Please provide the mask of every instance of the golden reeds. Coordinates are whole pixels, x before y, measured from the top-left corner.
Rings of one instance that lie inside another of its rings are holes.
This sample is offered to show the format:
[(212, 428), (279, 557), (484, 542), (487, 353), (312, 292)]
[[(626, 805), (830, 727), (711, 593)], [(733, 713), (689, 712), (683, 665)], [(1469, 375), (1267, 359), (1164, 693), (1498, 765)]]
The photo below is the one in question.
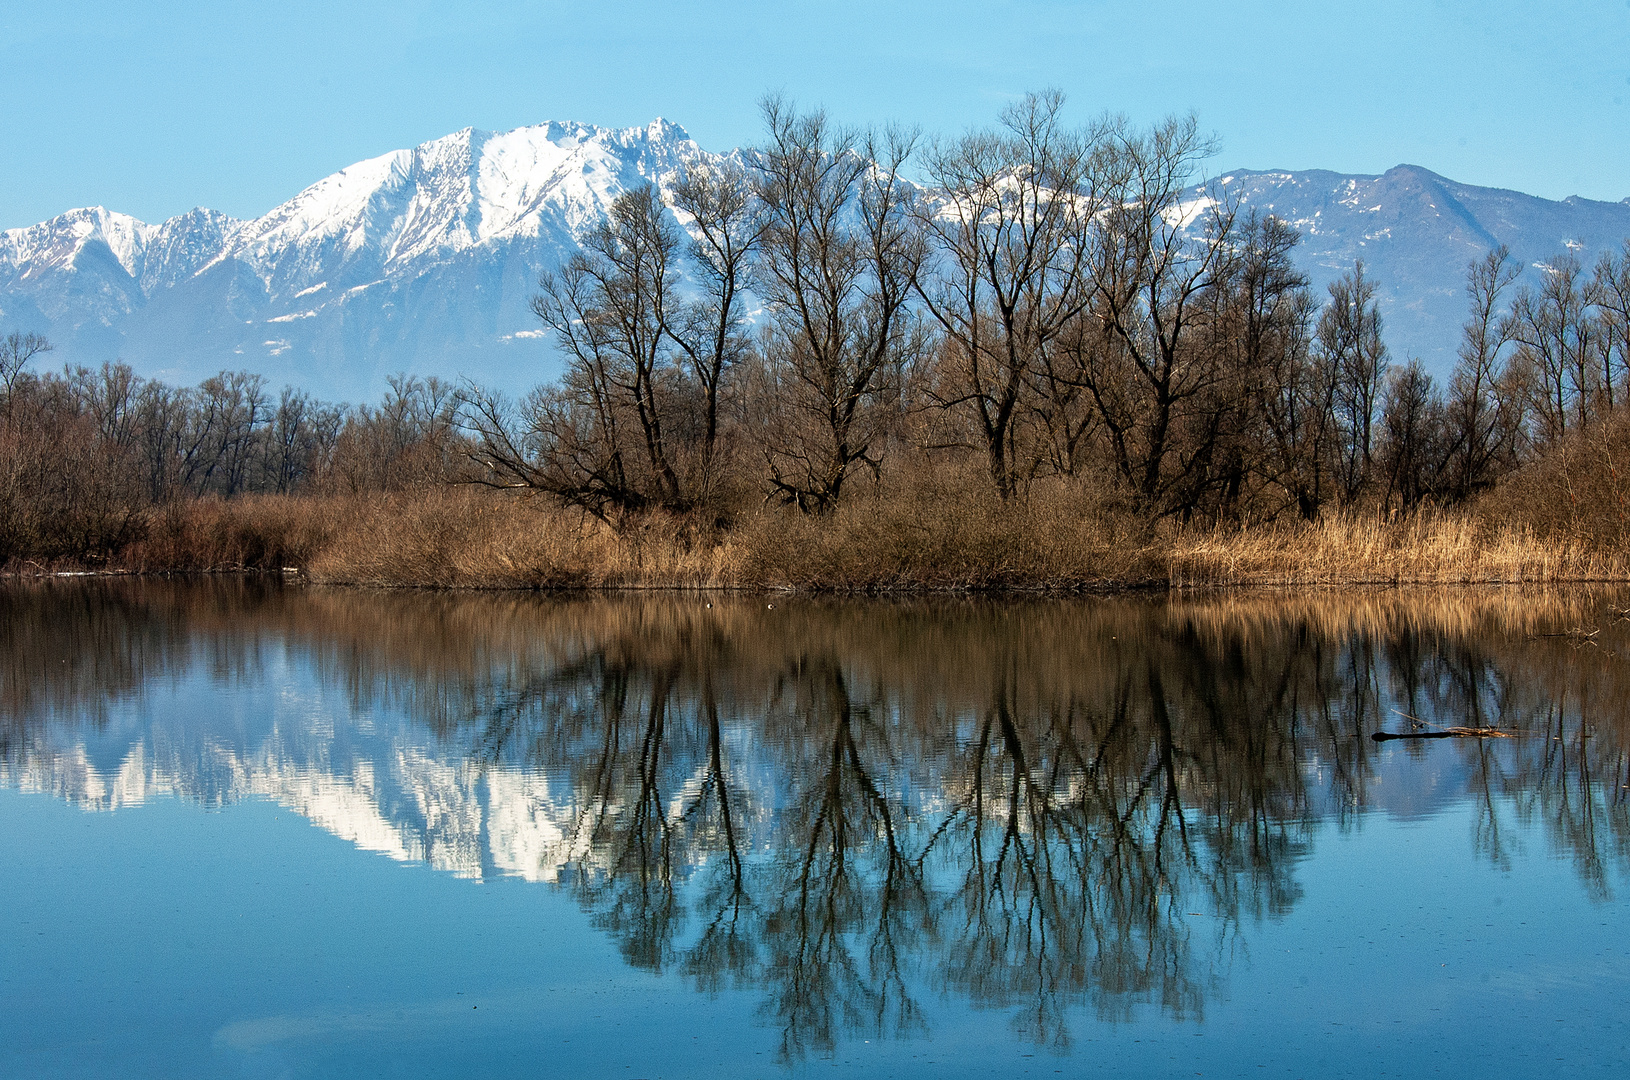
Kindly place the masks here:
[(1234, 586), (1454, 585), (1630, 580), (1630, 560), (1615, 546), (1567, 536), (1541, 537), (1520, 525), (1492, 524), (1470, 514), (1432, 513), (1392, 517), (1328, 516), (1314, 523), (1192, 528), (1152, 527), (1129, 514), (1093, 503), (1077, 488), (1040, 489), (1014, 503), (926, 487), (851, 500), (833, 514), (815, 518), (769, 506), (741, 516), (728, 526), (660, 515), (626, 518), (616, 526), (546, 501), (455, 487), (389, 495), (256, 497), (194, 500), (154, 510), (106, 568), (134, 572), (281, 571), (292, 568), (314, 583), (443, 588), (597, 589), (612, 588), (734, 588), (839, 592), (1002, 591), (1072, 592), (1134, 587), (1194, 589)]
[(1520, 525), (1488, 525), (1468, 515), (1423, 513), (1390, 519), (1330, 515), (1315, 523), (1199, 531), (1175, 536), (1168, 545), (1166, 580), (1174, 587), (1237, 585), (1484, 584), (1626, 580), (1630, 565), (1622, 553), (1565, 538), (1541, 539)]

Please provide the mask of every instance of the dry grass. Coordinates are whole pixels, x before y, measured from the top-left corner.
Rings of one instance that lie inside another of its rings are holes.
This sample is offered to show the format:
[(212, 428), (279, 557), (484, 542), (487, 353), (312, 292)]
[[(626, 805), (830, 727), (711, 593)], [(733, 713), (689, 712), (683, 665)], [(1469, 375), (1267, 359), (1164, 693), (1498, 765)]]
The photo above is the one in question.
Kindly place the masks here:
[(149, 511), (135, 538), (107, 561), (110, 569), (139, 572), (224, 572), (302, 567), (333, 541), (345, 516), (338, 500), (268, 496), (254, 496), (228, 500), (209, 498), (168, 505)]
[(768, 510), (744, 522), (738, 530), (744, 578), (763, 587), (857, 591), (932, 590), (1075, 590), (1150, 583), (1164, 576), (1157, 550), (1138, 522), (1097, 501), (1085, 485), (1037, 485), (1025, 499), (1006, 506), (988, 491), (988, 484), (926, 483), (852, 499), (829, 517), (815, 518)]
[(1331, 516), (1313, 524), (1193, 532), (1176, 536), (1169, 542), (1166, 578), (1173, 587), (1235, 585), (1468, 584), (1627, 580), (1630, 566), (1622, 553), (1564, 538), (1541, 539), (1521, 525), (1494, 526), (1465, 515), (1423, 514), (1384, 521), (1376, 518)]
[(107, 567), (134, 572), (189, 572), (300, 569), (311, 582), (438, 588), (596, 589), (611, 588), (739, 588), (850, 592), (981, 591), (1076, 591), (1136, 587), (1303, 586), (1630, 581), (1630, 561), (1618, 547), (1569, 536), (1540, 537), (1524, 525), (1491, 526), (1467, 515), (1423, 515), (1392, 519), (1333, 517), (1309, 524), (1154, 531), (1118, 508), (1095, 501), (1085, 485), (1041, 487), (1011, 506), (956, 482), (863, 493), (828, 518), (811, 518), (775, 508), (761, 508), (722, 531), (663, 516), (628, 521), (619, 529), (537, 499), (507, 497), (484, 491), (438, 488), (397, 495), (202, 499), (157, 510)]
[(682, 522), (657, 518), (631, 523), (621, 533), (576, 512), (554, 508), (537, 499), (496, 497), (479, 491), (437, 489), (421, 494), (352, 500), (335, 538), (302, 567), (313, 582), (445, 588), (606, 588), (652, 586), (678, 588), (736, 586), (732, 542), (700, 534)]

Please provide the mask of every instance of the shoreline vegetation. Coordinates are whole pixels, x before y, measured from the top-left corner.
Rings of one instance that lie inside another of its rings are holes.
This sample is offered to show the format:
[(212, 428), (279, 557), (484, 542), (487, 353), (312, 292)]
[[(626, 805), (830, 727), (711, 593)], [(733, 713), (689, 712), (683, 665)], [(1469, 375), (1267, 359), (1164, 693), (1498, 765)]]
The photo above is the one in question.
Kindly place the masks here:
[(1142, 522), (1091, 517), (1067, 498), (1034, 498), (1025, 509), (935, 498), (856, 505), (817, 519), (768, 507), (725, 530), (705, 530), (662, 516), (623, 529), (539, 500), (452, 487), (410, 494), (359, 496), (265, 496), (195, 500), (151, 510), (129, 525), (135, 538), (105, 559), (11, 560), (5, 575), (290, 573), (311, 584), (397, 588), (546, 590), (729, 590), (824, 593), (1072, 593), (1229, 588), (1547, 584), (1630, 581), (1630, 558), (1585, 536), (1541, 538), (1527, 523), (1498, 524), (1480, 515), (1426, 512), (1390, 519), (1330, 515), (1315, 522), (1234, 523), (1150, 531)]
[(125, 363), (39, 371), (51, 343), (19, 329), (0, 339), (0, 571), (297, 571), (309, 582), (436, 588), (716, 588), (852, 592), (1037, 591), (1381, 584), (1537, 583), (1630, 580), (1630, 238), (1587, 268), (1567, 249), (1545, 262), (1534, 285), (1504, 247), (1469, 261), (1458, 360), (1443, 380), (1386, 348), (1377, 284), (1358, 261), (1318, 295), (1291, 258), (1301, 237), (1286, 221), (1241, 209), (1219, 185), (1196, 202), (1188, 194), (1215, 147), (1190, 115), (1139, 128), (1116, 116), (1068, 127), (1058, 93), (1015, 101), (990, 129), (934, 140), (902, 128), (854, 129), (767, 97), (763, 142), (722, 164), (699, 163), (618, 196), (564, 266), (542, 275), (531, 304), (563, 367), (519, 400), (486, 386), (398, 374), (378, 404), (333, 405), (241, 370), (183, 388), (139, 376)]

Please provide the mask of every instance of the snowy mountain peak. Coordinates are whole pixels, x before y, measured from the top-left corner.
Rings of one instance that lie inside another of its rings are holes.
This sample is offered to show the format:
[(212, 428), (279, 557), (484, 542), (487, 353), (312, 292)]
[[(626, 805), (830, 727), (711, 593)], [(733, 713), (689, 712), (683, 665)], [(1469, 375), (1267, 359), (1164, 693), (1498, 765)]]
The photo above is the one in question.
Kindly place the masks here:
[(702, 151), (676, 126), (658, 119), (648, 127), (616, 130), (556, 121), (494, 134), (471, 128), (353, 165), (316, 183), (244, 229), (232, 253), (257, 270), (275, 294), (282, 295), (291, 286), (309, 287), (312, 273), (326, 280), (352, 266), (361, 274), (384, 277), (479, 246), (562, 230), (574, 236), (599, 217), (619, 192), (644, 181), (662, 182)]
[(156, 226), (100, 207), (76, 209), (34, 226), (0, 233), (0, 264), (23, 275), (48, 269), (71, 269), (87, 243), (104, 242), (121, 268), (147, 290), (148, 283), (174, 284), (175, 274), (143, 275), (146, 246), (157, 236), (172, 242), (176, 233), (206, 234), (218, 249), (190, 268), (195, 274), (228, 257), (244, 259), (276, 293), (281, 278), (299, 276), (309, 257), (283, 266), (292, 247), (308, 253), (329, 244), (344, 258), (372, 263), (374, 271), (388, 273), (396, 265), (517, 235), (538, 236), (552, 215), (576, 233), (624, 189), (645, 182), (665, 183), (688, 161), (704, 155), (682, 128), (660, 117), (644, 128), (610, 129), (558, 120), (498, 133), (469, 128), (424, 143), (358, 162), (314, 183), (258, 219), (243, 221), (200, 208)]
[(669, 141), (692, 141), (685, 128), (659, 116), (648, 125), (647, 130), (648, 138)]
[(542, 270), (559, 264), (624, 190), (650, 182), (665, 187), (688, 162), (707, 156), (680, 126), (659, 118), (645, 126), (618, 130), (558, 120), (498, 133), (471, 128), (358, 162), (318, 181), (259, 218), (244, 221), (201, 208), (154, 226), (101, 208), (78, 209), (41, 224), (0, 234), (0, 327), (45, 331), (72, 363), (124, 358), (151, 374), (189, 382), (223, 368), (249, 368), (335, 396), (373, 397), (384, 375), (400, 368), (471, 373), (504, 381), (506, 364), (534, 374), (547, 356), (527, 304)]
[(0, 232), (0, 259), (29, 273), (62, 266), (90, 244), (99, 241), (106, 245), (120, 266), (128, 273), (136, 273), (149, 238), (157, 229), (130, 216), (97, 206), (73, 209), (38, 225)]
[[(461, 375), (519, 390), (550, 376), (555, 361), (528, 305), (541, 272), (566, 260), (619, 194), (649, 182), (665, 189), (690, 162), (713, 159), (680, 126), (660, 117), (642, 127), (612, 128), (556, 120), (496, 133), (472, 127), (358, 162), (312, 184), (258, 219), (240, 220), (202, 207), (153, 226), (100, 207), (73, 210), (43, 223), (0, 233), (0, 334), (16, 328), (45, 333), (59, 348), (53, 359), (91, 365), (122, 358), (149, 375), (190, 383), (224, 368), (253, 370), (332, 399), (372, 399), (392, 371)], [(1377, 176), (1314, 170), (1236, 170), (1213, 181), (1242, 209), (1276, 214), (1302, 232), (1296, 260), (1318, 291), (1361, 257), (1380, 287), (1389, 343), (1396, 355), (1419, 355), (1441, 373), (1454, 358), (1467, 264), (1496, 244), (1508, 244), (1521, 265), (1533, 267), (1573, 244), (1584, 262), (1630, 235), (1630, 202), (1553, 201), (1509, 191), (1459, 184), (1419, 165), (1401, 164)], [(1189, 208), (1203, 206), (1216, 190), (1204, 184), (1183, 196)]]

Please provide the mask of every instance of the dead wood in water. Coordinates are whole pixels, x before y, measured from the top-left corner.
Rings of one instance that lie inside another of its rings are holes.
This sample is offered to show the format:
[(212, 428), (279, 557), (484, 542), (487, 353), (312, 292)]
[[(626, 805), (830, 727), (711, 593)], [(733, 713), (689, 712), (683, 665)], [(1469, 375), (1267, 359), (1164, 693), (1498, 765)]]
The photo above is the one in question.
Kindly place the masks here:
[(1404, 733), (1376, 732), (1370, 737), (1377, 742), (1401, 739), (1475, 738), (1511, 738), (1512, 734), (1492, 728), (1462, 727), (1451, 727), (1429, 731)]

